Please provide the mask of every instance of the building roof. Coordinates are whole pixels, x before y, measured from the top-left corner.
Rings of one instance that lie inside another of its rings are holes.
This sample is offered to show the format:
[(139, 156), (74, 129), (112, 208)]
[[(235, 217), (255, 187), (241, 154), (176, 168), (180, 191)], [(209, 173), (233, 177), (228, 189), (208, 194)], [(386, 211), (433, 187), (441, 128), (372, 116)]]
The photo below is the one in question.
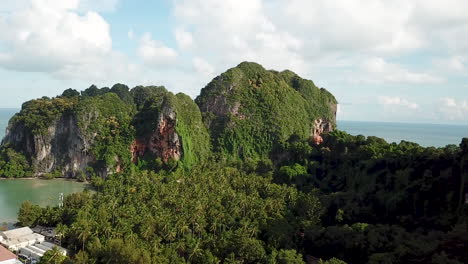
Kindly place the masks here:
[(6, 239), (15, 239), (24, 236), (28, 235), (33, 234), (33, 231), (28, 227), (23, 227), (21, 228), (15, 229), (7, 231), (1, 232), (0, 235), (1, 235)]
[(23, 243), (28, 242), (38, 241), (39, 242), (44, 240), (44, 236), (43, 236), (39, 234), (33, 233), (31, 234), (25, 235), (17, 237), (16, 237), (2, 241), (2, 244), (9, 247)]
[(17, 258), (16, 255), (11, 252), (4, 247), (0, 245), (0, 262), (3, 261), (15, 259)]
[(45, 241), (43, 242), (41, 242), (40, 245), (43, 246), (47, 247), (50, 250), (54, 248), (55, 247), (57, 247), (59, 251), (66, 255), (67, 254), (67, 250), (64, 248), (55, 244)]

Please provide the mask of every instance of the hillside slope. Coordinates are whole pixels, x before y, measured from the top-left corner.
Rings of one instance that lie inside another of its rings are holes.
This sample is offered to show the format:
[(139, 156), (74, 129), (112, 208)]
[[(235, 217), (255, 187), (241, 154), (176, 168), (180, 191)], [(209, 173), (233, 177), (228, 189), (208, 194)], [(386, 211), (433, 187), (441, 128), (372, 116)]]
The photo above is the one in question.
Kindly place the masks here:
[(331, 131), (336, 125), (336, 118), (337, 102), (333, 95), (324, 89), (320, 89), (311, 81), (303, 79), (291, 71), (278, 72), (264, 69), (260, 64), (244, 62), (229, 70), (214, 79), (202, 90), (200, 96), (196, 98), (196, 102), (202, 111), (205, 123), (211, 132), (212, 140), (215, 150), (225, 155), (243, 159), (248, 158), (258, 158), (268, 156), (273, 149), (275, 144), (280, 144), (293, 135), (297, 135), (302, 138), (310, 138), (320, 143), (322, 133)]

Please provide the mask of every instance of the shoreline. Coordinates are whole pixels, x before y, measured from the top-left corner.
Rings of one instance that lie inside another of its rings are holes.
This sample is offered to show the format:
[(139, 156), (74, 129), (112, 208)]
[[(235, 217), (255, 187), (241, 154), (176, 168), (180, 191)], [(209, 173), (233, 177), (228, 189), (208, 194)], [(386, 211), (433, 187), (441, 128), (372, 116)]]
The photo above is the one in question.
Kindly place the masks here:
[(41, 177), (30, 177), (14, 178), (10, 178), (0, 177), (0, 180), (41, 180), (48, 181), (58, 179), (68, 181), (81, 183), (86, 184), (90, 184), (90, 182), (88, 181), (81, 182), (74, 178), (62, 177), (58, 177), (51, 179), (49, 179)]

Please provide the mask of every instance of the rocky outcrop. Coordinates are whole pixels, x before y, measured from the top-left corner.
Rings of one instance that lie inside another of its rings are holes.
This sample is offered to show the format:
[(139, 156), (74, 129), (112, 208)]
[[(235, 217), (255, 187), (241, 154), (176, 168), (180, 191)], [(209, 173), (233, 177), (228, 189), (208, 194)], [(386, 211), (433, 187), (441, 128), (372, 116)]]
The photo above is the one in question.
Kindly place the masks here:
[(177, 115), (174, 110), (169, 107), (164, 107), (157, 119), (156, 129), (149, 135), (146, 135), (142, 138), (135, 139), (131, 147), (132, 159), (135, 163), (139, 157), (143, 157), (148, 152), (152, 154), (153, 156), (161, 158), (165, 162), (172, 160), (180, 160), (182, 153), (182, 147), (180, 138), (176, 130)]
[(182, 153), (182, 148), (179, 136), (176, 131), (176, 113), (172, 109), (168, 108), (164, 108), (158, 119), (158, 121), (155, 133), (151, 136), (149, 144), (149, 149), (158, 157), (162, 158), (162, 160), (166, 162), (171, 159), (176, 160), (180, 160)]
[(329, 133), (329, 132), (333, 131), (333, 126), (331, 122), (320, 119), (318, 119), (314, 121), (313, 129), (312, 130), (311, 137), (313, 141), (316, 145), (320, 145), (323, 141), (322, 135), (325, 133)]
[(36, 176), (52, 172), (56, 170), (61, 170), (64, 175), (72, 177), (76, 175), (79, 171), (83, 171), (94, 159), (90, 153), (90, 146), (93, 144), (83, 136), (78, 126), (75, 116), (70, 114), (64, 114), (61, 118), (54, 122), (47, 128), (47, 132), (42, 134), (33, 134), (30, 130), (26, 128), (22, 122), (14, 123), (7, 128), (7, 133), (1, 145), (7, 145), (24, 154), (30, 158), (33, 169)]
[[(207, 99), (205, 103), (200, 105), (200, 110), (203, 112), (207, 112), (212, 113), (216, 116), (222, 116), (231, 115), (239, 118), (240, 119), (245, 119), (245, 115), (240, 113), (241, 103), (238, 101), (231, 103), (227, 102), (227, 97), (234, 88), (234, 85), (231, 85), (225, 94), (215, 95)], [(208, 121), (208, 127), (210, 124)]]

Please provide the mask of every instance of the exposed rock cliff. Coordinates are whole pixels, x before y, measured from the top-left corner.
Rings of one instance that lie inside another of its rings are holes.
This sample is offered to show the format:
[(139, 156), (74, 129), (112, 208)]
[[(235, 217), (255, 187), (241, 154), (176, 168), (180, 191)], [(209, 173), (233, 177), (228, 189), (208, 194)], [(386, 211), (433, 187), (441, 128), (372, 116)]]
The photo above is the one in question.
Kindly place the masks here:
[(328, 133), (332, 131), (333, 131), (333, 123), (329, 121), (325, 121), (321, 119), (318, 119), (314, 121), (314, 123), (311, 135), (312, 138), (314, 143), (318, 145), (324, 142), (322, 136), (324, 133)]
[(73, 176), (79, 171), (83, 171), (94, 158), (89, 152), (92, 142), (83, 137), (81, 131), (78, 127), (75, 116), (69, 114), (65, 114), (47, 127), (47, 133), (43, 134), (35, 134), (30, 130), (25, 128), (24, 123), (20, 122), (10, 124), (7, 130), (7, 133), (1, 145), (8, 145), (21, 152), (30, 158), (32, 162), (32, 167), (36, 175), (40, 175), (52, 172), (58, 169), (62, 171), (65, 175)]
[(177, 161), (181, 159), (182, 153), (182, 147), (180, 138), (176, 131), (176, 124), (177, 120), (175, 110), (169, 107), (164, 107), (157, 118), (156, 126), (154, 130), (140, 138), (135, 139), (131, 147), (133, 161), (137, 162), (138, 158), (143, 157), (145, 154), (150, 153), (155, 157), (159, 157), (165, 162), (166, 162), (172, 159)]
[[(93, 169), (95, 173), (102, 176), (121, 171), (129, 166), (131, 162), (138, 163), (142, 160), (151, 165), (158, 158), (164, 162), (179, 161), (182, 166), (187, 167), (207, 157), (211, 151), (208, 131), (203, 124), (200, 110), (190, 97), (182, 94), (174, 95), (161, 87), (139, 87), (127, 92), (119, 85), (119, 93), (90, 87), (85, 93), (91, 95), (69, 98), (63, 97), (38, 99), (25, 103), (22, 110), (10, 122), (7, 134), (2, 143), (2, 148), (10, 148), (25, 156), (30, 163), (32, 174), (37, 176), (58, 171), (67, 176), (72, 177), (83, 171), (89, 171), (88, 167)], [(128, 103), (129, 98), (134, 98), (135, 103)]]
[(163, 162), (176, 161), (181, 161), (183, 166), (188, 167), (195, 163), (204, 159), (210, 155), (211, 149), (208, 131), (203, 124), (200, 110), (190, 97), (183, 94), (174, 95), (164, 89), (151, 99), (148, 99), (134, 119), (133, 123), (136, 129), (136, 137), (131, 146), (132, 159), (135, 163), (140, 159), (151, 159), (160, 158)]

